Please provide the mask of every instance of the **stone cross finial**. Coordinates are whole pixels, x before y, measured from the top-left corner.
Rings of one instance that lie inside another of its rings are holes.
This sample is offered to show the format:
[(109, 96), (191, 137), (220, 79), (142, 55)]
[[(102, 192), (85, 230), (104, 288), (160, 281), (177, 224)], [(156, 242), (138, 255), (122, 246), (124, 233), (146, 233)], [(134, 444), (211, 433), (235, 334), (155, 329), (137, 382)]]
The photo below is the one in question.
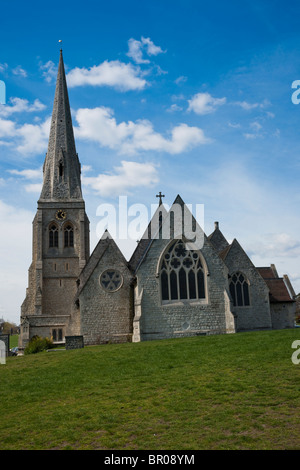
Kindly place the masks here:
[(162, 198), (166, 196), (164, 195), (163, 195), (160, 191), (158, 195), (155, 196), (158, 197), (159, 197), (159, 207), (162, 203)]

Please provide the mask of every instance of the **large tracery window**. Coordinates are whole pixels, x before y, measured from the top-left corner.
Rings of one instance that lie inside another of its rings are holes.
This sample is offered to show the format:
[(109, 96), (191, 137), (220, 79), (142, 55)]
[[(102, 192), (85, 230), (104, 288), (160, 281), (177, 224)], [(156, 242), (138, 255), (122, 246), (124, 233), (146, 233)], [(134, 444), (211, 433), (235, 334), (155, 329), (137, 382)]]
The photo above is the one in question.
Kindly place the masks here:
[(49, 228), (49, 247), (58, 247), (58, 228), (55, 224), (51, 224)]
[(64, 229), (64, 247), (73, 247), (74, 245), (74, 234), (72, 225), (69, 224), (68, 223)]
[(161, 263), (160, 274), (161, 294), (163, 303), (185, 300), (195, 301), (201, 299), (205, 299), (206, 295), (204, 270), (199, 251), (187, 251), (185, 244), (182, 240), (175, 240), (167, 250), (164, 255)]
[(236, 272), (229, 277), (230, 281), (229, 282), (229, 287), (230, 293), (232, 297), (234, 307), (235, 306), (250, 306), (249, 286), (249, 282), (245, 276), (245, 275), (239, 272)]

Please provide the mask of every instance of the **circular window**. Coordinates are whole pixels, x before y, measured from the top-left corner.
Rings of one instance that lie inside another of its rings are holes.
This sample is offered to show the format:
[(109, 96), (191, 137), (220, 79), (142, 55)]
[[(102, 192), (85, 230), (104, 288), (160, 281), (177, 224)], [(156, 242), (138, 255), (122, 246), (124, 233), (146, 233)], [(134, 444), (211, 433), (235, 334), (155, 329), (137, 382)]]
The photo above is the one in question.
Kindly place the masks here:
[(108, 292), (114, 292), (118, 290), (122, 285), (123, 281), (123, 277), (121, 273), (118, 270), (114, 269), (108, 269), (102, 273), (100, 277), (100, 284), (102, 288)]

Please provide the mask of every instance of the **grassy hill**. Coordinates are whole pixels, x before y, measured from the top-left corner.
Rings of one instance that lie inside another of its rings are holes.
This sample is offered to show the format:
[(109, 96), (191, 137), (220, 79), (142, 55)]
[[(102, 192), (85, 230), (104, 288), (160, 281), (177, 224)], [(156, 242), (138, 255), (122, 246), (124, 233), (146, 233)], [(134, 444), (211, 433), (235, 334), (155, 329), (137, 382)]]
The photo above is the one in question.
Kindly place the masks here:
[(230, 449), (300, 449), (300, 366), (292, 363), (292, 342), (300, 338), (300, 329), (289, 330), (242, 333), (231, 335), (186, 338), (130, 344), (87, 347), (82, 350), (47, 352), (21, 357), (8, 357), (6, 365), (0, 365), (0, 449), (134, 449), (167, 450)]

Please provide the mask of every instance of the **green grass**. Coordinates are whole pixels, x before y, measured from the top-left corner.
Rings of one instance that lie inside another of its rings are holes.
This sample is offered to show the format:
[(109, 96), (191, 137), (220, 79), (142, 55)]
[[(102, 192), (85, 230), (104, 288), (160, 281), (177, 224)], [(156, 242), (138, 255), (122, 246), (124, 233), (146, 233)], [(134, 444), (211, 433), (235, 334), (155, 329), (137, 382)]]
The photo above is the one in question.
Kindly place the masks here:
[(10, 335), (10, 348), (17, 347), (18, 347), (18, 341), (19, 335)]
[(87, 347), (82, 350), (47, 352), (21, 357), (9, 357), (5, 365), (0, 366), (0, 449), (131, 449), (144, 450), (253, 449), (300, 449), (300, 365), (294, 365), (291, 360), (293, 340), (300, 339), (300, 329), (243, 333), (232, 335), (187, 338), (130, 344)]

